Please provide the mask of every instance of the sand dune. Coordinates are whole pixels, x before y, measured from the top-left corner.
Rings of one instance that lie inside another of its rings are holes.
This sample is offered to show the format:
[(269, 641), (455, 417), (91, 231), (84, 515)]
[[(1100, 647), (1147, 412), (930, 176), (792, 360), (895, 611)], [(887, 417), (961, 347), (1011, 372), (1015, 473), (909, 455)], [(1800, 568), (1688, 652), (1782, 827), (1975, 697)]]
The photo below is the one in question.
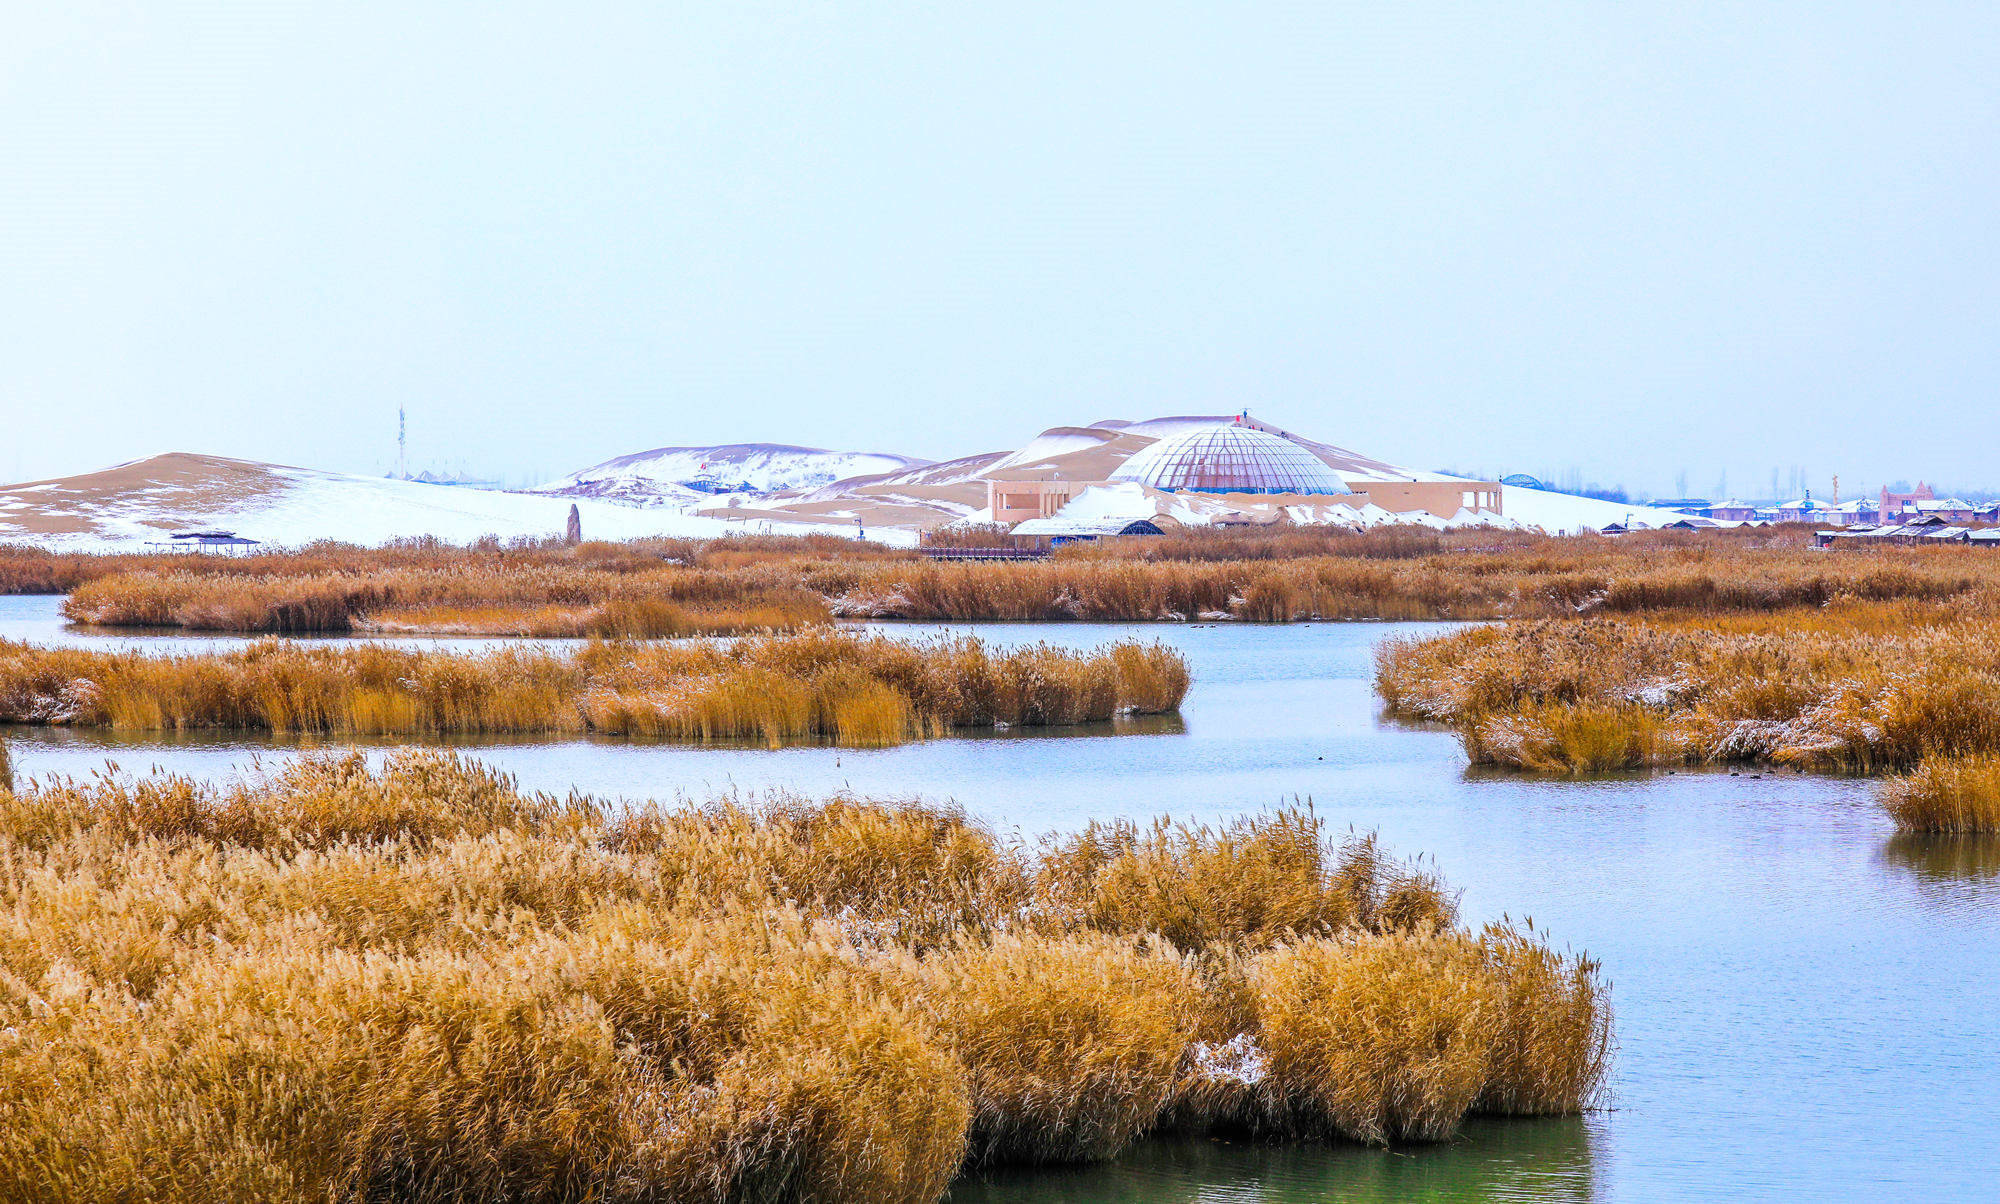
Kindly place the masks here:
[[(223, 528), (267, 545), (298, 546), (321, 539), (373, 545), (401, 538), (431, 536), (461, 543), (487, 536), (539, 538), (563, 534), (572, 498), (357, 476), (188, 453), (170, 453), (76, 476), (0, 487), (0, 538), (74, 550), (134, 549), (165, 540), (169, 532)], [(586, 538), (628, 539), (654, 535), (706, 537), (748, 530), (795, 532), (824, 528), (780, 519), (722, 521), (675, 510), (637, 508), (604, 501), (576, 500)]]

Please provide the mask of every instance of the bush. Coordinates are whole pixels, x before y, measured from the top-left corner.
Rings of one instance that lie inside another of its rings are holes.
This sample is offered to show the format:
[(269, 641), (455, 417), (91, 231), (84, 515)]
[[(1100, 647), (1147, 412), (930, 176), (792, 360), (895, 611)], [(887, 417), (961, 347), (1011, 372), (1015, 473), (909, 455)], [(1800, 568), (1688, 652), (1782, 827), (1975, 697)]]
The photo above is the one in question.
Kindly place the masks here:
[(1254, 961), (1249, 983), (1268, 1071), (1257, 1097), (1254, 1126), (1289, 1135), (1344, 1138), (1374, 1144), (1406, 1140), (1436, 1141), (1450, 1135), (1486, 1087), (1488, 1070), (1503, 1022), (1504, 1001), (1477, 943), (1457, 934), (1393, 935), (1306, 940), (1277, 947)]
[(1602, 1080), (1610, 1019), (1594, 962), (1549, 951), (1534, 932), (1453, 929), (1443, 887), (1386, 859), (1368, 839), (1325, 848), (1309, 812), (1212, 829), (1159, 824), (1013, 847), (948, 807), (784, 798), (612, 811), (590, 799), (523, 795), (511, 779), (445, 752), (402, 752), (373, 769), (360, 755), (322, 755), (227, 789), (167, 778), (57, 782), (0, 794), (0, 1106), (0, 1199), (934, 1201), (962, 1166), (1103, 1159), (1166, 1125), (1384, 1141), (1448, 1137), (1469, 1109), (1542, 1115), (1588, 1106)]
[(903, 962), (905, 982), (967, 1069), (973, 1107), (968, 1146), (971, 1165), (1094, 1161), (1110, 1158), (1154, 1124), (1170, 1097), (1192, 1038), (1198, 981), (1192, 965), (1177, 955), (1106, 936), (1047, 937), (1001, 934), (985, 942), (962, 943), (926, 959)]
[(1156, 934), (1183, 950), (1200, 951), (1219, 945), (1254, 947), (1354, 928), (1384, 931), (1450, 926), (1457, 903), (1435, 877), (1383, 857), (1372, 836), (1355, 838), (1336, 851), (1324, 841), (1322, 820), (1308, 809), (1294, 809), (1237, 821), (1221, 829), (1159, 820), (1144, 830), (1128, 821), (1090, 823), (1080, 834), (1050, 844), (1044, 851), (1039, 890), (1073, 922), (1104, 932), (1127, 935)]
[(1925, 758), (1912, 773), (1885, 781), (1882, 788), (1883, 805), (1899, 829), (1907, 832), (1958, 835), (2000, 832), (2000, 754), (1985, 753), (1961, 757), (1935, 755)]
[(0, 722), (93, 726), (142, 731), (224, 728), (338, 735), (424, 735), (513, 732), (562, 735), (589, 731), (694, 741), (827, 739), (858, 746), (938, 736), (952, 727), (980, 724), (1055, 725), (1105, 721), (1120, 713), (1176, 709), (1189, 683), (1185, 662), (1169, 648), (1122, 643), (1088, 653), (1038, 646), (995, 653), (971, 638), (917, 644), (817, 628), (797, 633), (682, 645), (592, 641), (570, 653), (511, 646), (474, 654), (361, 645), (328, 648), (271, 640), (232, 652), (170, 656), (41, 647), (0, 641)]

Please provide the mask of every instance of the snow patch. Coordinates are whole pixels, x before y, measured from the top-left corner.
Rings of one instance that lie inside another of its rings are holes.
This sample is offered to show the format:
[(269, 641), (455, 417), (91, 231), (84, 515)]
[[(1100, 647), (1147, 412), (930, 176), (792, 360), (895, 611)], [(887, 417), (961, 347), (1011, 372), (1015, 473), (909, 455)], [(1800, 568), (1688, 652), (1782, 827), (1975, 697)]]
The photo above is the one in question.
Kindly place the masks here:
[(1100, 447), (1113, 436), (1106, 434), (1088, 434), (1076, 431), (1053, 431), (1044, 433), (1019, 450), (1006, 456), (992, 464), (986, 471), (991, 472), (1020, 467), (1038, 466), (1059, 457)]
[[(204, 508), (157, 504), (139, 491), (123, 504), (92, 507), (83, 515), (95, 529), (88, 533), (23, 536), (32, 542), (64, 551), (131, 551), (164, 542), (167, 530), (226, 528), (268, 547), (296, 547), (324, 539), (368, 546), (426, 536), (463, 544), (486, 536), (544, 538), (563, 536), (573, 499), (340, 474), (273, 466), (268, 470), (278, 486), (270, 491)], [(823, 525), (774, 522), (731, 522), (667, 509), (642, 509), (583, 498), (575, 501), (585, 539), (625, 540), (655, 536), (710, 538), (752, 530), (780, 534), (823, 533)], [(7, 536), (5, 520), (0, 520), (0, 539)], [(892, 540), (907, 533), (887, 531)]]
[(1502, 485), (1502, 510), (1507, 517), (1522, 525), (1537, 528), (1551, 534), (1569, 534), (1600, 530), (1613, 525), (1627, 525), (1632, 528), (1659, 528), (1687, 518), (1683, 513), (1645, 506), (1622, 504), (1547, 491)]
[(1269, 1071), (1268, 1058), (1249, 1033), (1241, 1033), (1224, 1043), (1196, 1042), (1192, 1048), (1193, 1071), (1201, 1077), (1215, 1081), (1245, 1086), (1257, 1086), (1267, 1078)]
[(925, 465), (925, 461), (887, 453), (847, 452), (779, 444), (742, 444), (707, 447), (670, 447), (618, 457), (538, 487), (533, 492), (597, 498), (639, 505), (713, 505), (729, 496), (762, 498), (782, 493), (821, 488), (843, 479), (902, 471)]

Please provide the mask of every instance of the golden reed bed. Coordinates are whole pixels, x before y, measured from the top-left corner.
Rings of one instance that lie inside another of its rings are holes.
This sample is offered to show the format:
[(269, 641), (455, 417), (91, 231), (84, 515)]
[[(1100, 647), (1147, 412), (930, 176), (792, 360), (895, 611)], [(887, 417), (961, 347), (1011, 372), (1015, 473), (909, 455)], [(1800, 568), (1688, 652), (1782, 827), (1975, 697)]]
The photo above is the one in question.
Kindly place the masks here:
[(1884, 800), (1899, 825), (1915, 831), (1991, 831), (2000, 819), (2000, 620), (1950, 603), (1849, 603), (1756, 615), (1534, 622), (1471, 629), (1428, 640), (1388, 642), (1378, 649), (1376, 684), (1392, 715), (1451, 724), (1474, 763), (1544, 773), (1577, 773), (1674, 765), (1746, 763), (1822, 770), (1911, 773), (1884, 784)]
[(1154, 1131), (1382, 1143), (1447, 1139), (1467, 1114), (1571, 1114), (1598, 1098), (1610, 1042), (1607, 992), (1596, 963), (1520, 928), (1461, 929), (1443, 885), (1360, 840), (1332, 848), (1310, 812), (1287, 811), (1227, 827), (1102, 825), (1023, 848), (944, 808), (847, 800), (741, 802), (611, 812), (589, 799), (520, 794), (510, 779), (446, 753), (405, 752), (373, 771), (357, 756), (308, 758), (270, 779), (219, 790), (176, 779), (59, 781), (0, 796), (0, 1199), (50, 1200), (935, 1201), (966, 1167), (1105, 1159)]
[(614, 572), (584, 567), (519, 564), (470, 569), (410, 568), (302, 575), (214, 576), (176, 568), (106, 576), (82, 584), (63, 601), (64, 616), (77, 624), (276, 634), (345, 633), (418, 633), (539, 637), (677, 637), (788, 630), (829, 622), (830, 612), (825, 600), (796, 587), (751, 583), (704, 571), (661, 567), (644, 571)]
[(271, 639), (237, 651), (170, 656), (43, 647), (0, 641), (0, 723), (83, 726), (146, 732), (213, 728), (345, 736), (421, 736), (508, 733), (574, 735), (590, 732), (692, 741), (830, 740), (849, 745), (887, 744), (977, 725), (1063, 725), (1107, 720), (1120, 713), (1161, 713), (1176, 710), (1190, 685), (1186, 663), (1171, 649), (1125, 642), (1081, 653), (1041, 645), (995, 652), (973, 637), (910, 642), (820, 628), (794, 634), (669, 644), (594, 641), (565, 652), (517, 645), (468, 654), (371, 645), (315, 646)]
[(1421, 530), (1193, 532), (1067, 548), (1040, 562), (929, 562), (916, 554), (826, 538), (470, 549), (427, 544), (375, 550), (334, 547), (237, 559), (181, 556), (80, 558), (0, 548), (0, 591), (71, 591), (64, 611), (74, 622), (285, 634), (374, 630), (531, 635), (669, 636), (797, 629), (836, 617), (932, 620), (1121, 620), (1488, 619), (1608, 614), (1753, 612), (1839, 600), (1944, 600), (1991, 614), (2000, 595), (2000, 558), (1967, 548), (1900, 548), (1849, 554), (1814, 553), (1799, 532), (1658, 532), (1608, 539)]

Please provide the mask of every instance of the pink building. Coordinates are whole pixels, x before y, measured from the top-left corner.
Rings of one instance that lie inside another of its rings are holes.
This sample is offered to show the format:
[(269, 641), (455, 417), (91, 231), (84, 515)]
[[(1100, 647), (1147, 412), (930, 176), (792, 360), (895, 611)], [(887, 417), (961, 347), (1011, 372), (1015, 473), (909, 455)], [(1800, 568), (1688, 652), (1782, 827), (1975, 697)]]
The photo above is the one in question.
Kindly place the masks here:
[(1934, 492), (1927, 483), (1920, 481), (1915, 491), (1907, 494), (1893, 494), (1884, 487), (1881, 491), (1880, 520), (1885, 522), (1901, 517), (1906, 513), (1916, 513), (1910, 503), (1934, 500)]

